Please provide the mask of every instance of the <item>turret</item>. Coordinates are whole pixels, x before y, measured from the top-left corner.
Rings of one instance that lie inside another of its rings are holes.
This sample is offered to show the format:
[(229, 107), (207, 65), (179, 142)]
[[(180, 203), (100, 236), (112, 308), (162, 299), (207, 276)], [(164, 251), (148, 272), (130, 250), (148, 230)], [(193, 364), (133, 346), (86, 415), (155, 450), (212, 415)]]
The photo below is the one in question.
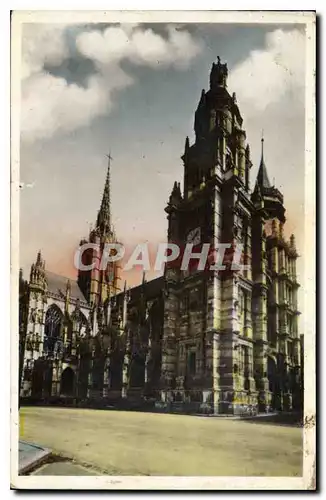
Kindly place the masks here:
[(202, 89), (200, 99), (195, 113), (194, 128), (196, 136), (196, 140), (198, 140), (205, 137), (208, 131), (207, 113), (206, 100), (206, 96), (205, 89)]
[(245, 185), (247, 190), (249, 190), (250, 176), (250, 170), (252, 166), (252, 164), (250, 154), (250, 148), (249, 144), (246, 145), (245, 154)]
[(290, 247), (292, 250), (296, 250), (296, 245), (295, 238), (294, 234), (291, 234), (290, 239)]
[(169, 203), (167, 203), (171, 206), (178, 206), (182, 200), (182, 196), (180, 187), (180, 183), (177, 183), (175, 180), (169, 199)]
[(185, 146), (184, 157), (186, 158), (187, 155), (190, 148), (190, 145), (189, 138), (187, 135), (185, 142)]
[(282, 194), (276, 187), (271, 185), (268, 174), (265, 162), (264, 155), (264, 139), (262, 136), (261, 143), (261, 159), (255, 186), (254, 191), (252, 195), (252, 202), (256, 205), (259, 197), (262, 196), (264, 201), (264, 205), (268, 219), (276, 218), (281, 222), (285, 223), (285, 209), (283, 203), (284, 199)]
[(127, 283), (125, 279), (124, 285), (123, 296), (122, 315), (122, 320), (121, 329), (125, 329), (127, 322), (127, 315), (128, 305), (130, 298), (130, 290), (127, 289)]
[[(85, 271), (79, 270), (78, 277), (78, 283), (88, 301), (92, 304), (101, 302), (104, 304), (108, 296), (112, 296), (117, 293), (119, 289), (120, 271), (120, 266), (118, 261), (108, 262), (106, 269), (101, 269), (101, 264), (105, 249), (106, 244), (117, 243), (115, 232), (111, 220), (110, 173), (110, 163), (112, 159), (110, 153), (108, 156), (108, 165), (106, 179), (100, 209), (98, 213), (95, 228), (90, 231), (89, 238), (89, 242), (96, 245), (97, 249), (91, 248), (83, 252), (83, 264), (88, 265), (94, 263), (94, 269)], [(88, 242), (82, 239), (81, 245)]]
[(290, 239), (289, 245), (290, 255), (296, 259), (299, 256), (297, 251), (296, 242), (294, 234), (291, 234)]

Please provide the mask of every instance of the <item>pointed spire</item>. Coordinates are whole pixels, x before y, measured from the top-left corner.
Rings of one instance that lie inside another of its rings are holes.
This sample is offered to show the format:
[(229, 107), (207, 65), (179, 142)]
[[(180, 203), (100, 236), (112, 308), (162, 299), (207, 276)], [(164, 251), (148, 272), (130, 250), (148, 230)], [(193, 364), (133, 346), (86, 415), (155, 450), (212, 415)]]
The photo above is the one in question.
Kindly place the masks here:
[(97, 313), (97, 308), (96, 301), (94, 301), (92, 312), (92, 336), (96, 337), (98, 330)]
[(268, 176), (267, 170), (266, 167), (264, 160), (264, 138), (262, 135), (261, 144), (261, 159), (258, 173), (256, 183), (257, 184), (262, 188), (270, 188), (271, 186)]
[(200, 100), (198, 106), (199, 107), (205, 104), (205, 89), (202, 89), (201, 94)]
[(45, 262), (42, 258), (41, 251), (39, 250), (37, 254), (36, 262), (32, 264), (31, 268), (30, 277), (30, 282), (35, 285), (39, 286), (43, 288), (46, 286), (45, 267)]
[(37, 254), (37, 255), (36, 265), (40, 265), (42, 264), (42, 260), (41, 251), (40, 249)]
[(187, 135), (185, 142), (185, 154), (187, 153), (190, 147), (189, 137)]
[(277, 237), (277, 223), (276, 219), (273, 219), (272, 222), (272, 235), (273, 237)]
[(142, 281), (142, 285), (145, 285), (146, 283), (146, 273), (147, 272), (143, 271)]
[(66, 285), (65, 305), (65, 311), (68, 312), (70, 299), (71, 289), (71, 284), (69, 279), (68, 278)]
[(102, 227), (110, 229), (111, 225), (111, 207), (110, 184), (110, 176), (111, 162), (112, 158), (110, 152), (107, 156), (108, 160), (108, 166), (106, 180), (102, 200), (100, 209), (98, 213), (97, 222), (97, 227), (101, 226)]

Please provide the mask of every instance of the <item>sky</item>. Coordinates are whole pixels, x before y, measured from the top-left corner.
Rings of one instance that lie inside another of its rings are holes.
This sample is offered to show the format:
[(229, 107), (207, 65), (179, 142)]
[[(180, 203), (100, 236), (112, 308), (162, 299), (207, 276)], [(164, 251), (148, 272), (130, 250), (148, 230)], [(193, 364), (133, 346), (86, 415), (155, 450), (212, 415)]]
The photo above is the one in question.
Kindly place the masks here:
[[(131, 249), (138, 243), (148, 241), (153, 249), (160, 242), (166, 242), (167, 222), (164, 210), (175, 180), (181, 181), (183, 176), (182, 156), (186, 135), (193, 142), (194, 114), (202, 89), (208, 90), (210, 69), (217, 56), (227, 63), (229, 71), (228, 88), (230, 93), (235, 92), (250, 146), (252, 159), (251, 184), (253, 189), (259, 165), (262, 130), (264, 135), (264, 156), (270, 180), (284, 195), (286, 214), (285, 235), (295, 234), (298, 251), (304, 247), (303, 219), (304, 215), (305, 117), (305, 34), (303, 25), (189, 24), (106, 24), (24, 24), (22, 44), (20, 191), (20, 265), (27, 276), (40, 248), (48, 270), (71, 277), (77, 276), (72, 259), (81, 238), (88, 236), (91, 224), (95, 222), (103, 191), (107, 166), (105, 154), (110, 151), (113, 158), (111, 172), (111, 202), (113, 223), (119, 240)], [(141, 271), (131, 271), (125, 277), (131, 287), (141, 281)], [(298, 259), (298, 276), (303, 278), (304, 256)]]

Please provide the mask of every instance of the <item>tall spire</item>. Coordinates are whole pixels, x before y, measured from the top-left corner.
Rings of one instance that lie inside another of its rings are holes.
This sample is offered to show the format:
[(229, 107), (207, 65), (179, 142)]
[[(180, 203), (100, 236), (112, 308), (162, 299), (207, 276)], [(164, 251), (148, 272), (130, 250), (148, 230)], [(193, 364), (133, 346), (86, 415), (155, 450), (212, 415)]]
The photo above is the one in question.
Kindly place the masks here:
[(108, 161), (108, 166), (106, 180), (102, 200), (100, 209), (98, 213), (97, 222), (97, 227), (108, 229), (110, 229), (111, 225), (111, 207), (110, 184), (110, 177), (111, 161), (113, 159), (110, 153), (107, 155)]
[(264, 160), (264, 139), (263, 134), (262, 132), (261, 145), (261, 158), (256, 184), (257, 184), (262, 188), (270, 188), (271, 186), (268, 176), (267, 170), (266, 167)]

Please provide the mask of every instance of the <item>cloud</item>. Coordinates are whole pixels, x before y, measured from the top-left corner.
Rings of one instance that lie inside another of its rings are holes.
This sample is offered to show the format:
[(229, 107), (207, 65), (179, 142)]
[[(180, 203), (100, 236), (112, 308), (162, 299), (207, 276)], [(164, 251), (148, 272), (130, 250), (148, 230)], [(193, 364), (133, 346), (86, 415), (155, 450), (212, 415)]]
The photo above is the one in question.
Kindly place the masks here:
[(97, 71), (87, 79), (85, 86), (67, 82), (64, 78), (45, 71), (45, 67), (58, 67), (69, 57), (70, 53), (66, 35), (70, 25), (31, 25), (24, 28), (23, 46), (21, 135), (23, 140), (28, 141), (50, 137), (57, 132), (67, 132), (89, 124), (94, 118), (109, 113), (112, 107), (112, 95), (113, 91), (122, 89), (133, 83), (134, 79), (121, 66), (122, 60), (127, 60), (133, 64), (161, 69), (170, 66), (180, 70), (186, 69), (193, 58), (197, 56), (202, 49), (201, 43), (184, 30), (168, 27), (166, 37), (159, 35), (152, 30), (141, 28), (136, 25), (125, 25), (110, 27), (103, 31), (94, 30), (85, 32), (75, 31), (74, 48), (82, 56), (94, 62)]
[(103, 114), (111, 109), (111, 92), (116, 88), (122, 88), (132, 83), (132, 79), (118, 67), (112, 69), (115, 75), (112, 79), (104, 72), (97, 76), (91, 76), (88, 80), (86, 87), (81, 87), (76, 84), (69, 84), (64, 78), (56, 77), (48, 73), (38, 73), (32, 76), (23, 84), (22, 99), (21, 130), (23, 139), (31, 141), (37, 139), (51, 137), (56, 131), (71, 131), (79, 127), (90, 123), (94, 118)]
[(242, 109), (245, 108), (245, 115), (262, 112), (271, 104), (277, 103), (288, 94), (295, 93), (295, 98), (302, 95), (296, 91), (304, 88), (305, 74), (305, 34), (298, 30), (285, 31), (278, 29), (266, 35), (265, 50), (253, 50), (248, 57), (233, 69), (229, 77), (229, 87), (237, 90), (237, 95)]
[(292, 198), (293, 193), (302, 189), (303, 183), (304, 159), (304, 148), (293, 147), (294, 144), (304, 144), (305, 80), (305, 34), (297, 29), (287, 31), (280, 29), (266, 33), (264, 49), (250, 51), (248, 56), (231, 70), (228, 80), (228, 85), (230, 92), (236, 91), (239, 108), (244, 119), (244, 125), (251, 148), (254, 165), (252, 177), (255, 176), (260, 158), (260, 140), (263, 129), (265, 140), (265, 159), (271, 180), (275, 176), (278, 187), (282, 189), (287, 199)]

